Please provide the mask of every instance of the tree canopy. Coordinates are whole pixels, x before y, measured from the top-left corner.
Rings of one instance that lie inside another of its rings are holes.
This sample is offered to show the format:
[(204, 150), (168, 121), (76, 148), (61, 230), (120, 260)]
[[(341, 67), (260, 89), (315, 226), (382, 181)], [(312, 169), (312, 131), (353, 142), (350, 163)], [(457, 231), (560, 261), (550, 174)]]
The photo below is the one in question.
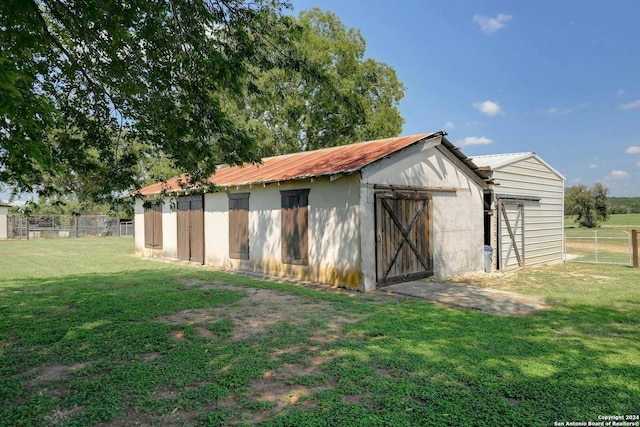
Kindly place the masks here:
[(403, 122), (396, 108), (404, 90), (391, 67), (364, 57), (365, 41), (357, 30), (347, 30), (335, 15), (314, 10), (302, 13), (297, 20), (282, 13), (288, 5), (280, 0), (185, 0), (113, 2), (109, 0), (69, 2), (62, 0), (6, 0), (0, 3), (0, 182), (22, 191), (36, 191), (45, 196), (72, 191), (97, 202), (113, 199), (123, 191), (138, 189), (149, 175), (179, 171), (187, 174), (193, 182), (203, 182), (220, 163), (236, 164), (257, 161), (264, 155), (309, 149), (399, 134)]
[(279, 67), (262, 74), (256, 82), (258, 89), (248, 100), (248, 104), (244, 110), (247, 123), (258, 131), (260, 152), (263, 157), (294, 152), (309, 150), (398, 135), (404, 122), (397, 108), (399, 101), (404, 95), (404, 86), (399, 81), (393, 68), (383, 63), (364, 57), (366, 44), (359, 30), (347, 29), (335, 14), (315, 8), (301, 13), (295, 22), (298, 29), (286, 42), (290, 53), (304, 67)]
[(640, 213), (640, 197), (609, 197), (608, 199), (611, 206), (611, 214), (625, 214)]
[(23, 190), (35, 189), (42, 193), (75, 190), (80, 186), (94, 198), (109, 197), (115, 192), (136, 187), (139, 183), (138, 162), (159, 152), (169, 157), (176, 167), (198, 180), (211, 173), (218, 162), (234, 163), (255, 160), (257, 155), (255, 142), (246, 130), (235, 125), (225, 112), (223, 97), (237, 97), (247, 93), (252, 71), (269, 67), (267, 53), (272, 47), (265, 34), (275, 41), (287, 25), (280, 12), (283, 4), (276, 0), (264, 0), (248, 3), (238, 0), (189, 0), (112, 2), (108, 0), (69, 2), (61, 0), (5, 0), (0, 4), (0, 61), (2, 93), (1, 103), (3, 119), (0, 132), (0, 180)]
[(583, 185), (579, 185), (566, 188), (565, 193), (565, 214), (575, 216), (575, 220), (582, 226), (590, 228), (597, 227), (601, 221), (605, 221), (609, 217), (611, 209), (607, 197), (609, 190), (604, 184), (596, 183), (590, 189)]

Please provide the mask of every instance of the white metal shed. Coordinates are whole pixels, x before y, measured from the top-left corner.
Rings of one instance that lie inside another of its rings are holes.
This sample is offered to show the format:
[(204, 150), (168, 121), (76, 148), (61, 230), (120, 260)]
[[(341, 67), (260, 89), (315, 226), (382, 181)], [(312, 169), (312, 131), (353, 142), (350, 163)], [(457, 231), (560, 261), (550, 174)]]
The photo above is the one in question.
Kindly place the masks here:
[(492, 247), (494, 252), (493, 265), (498, 270), (506, 270), (563, 261), (564, 257), (563, 233), (564, 229), (564, 187), (565, 177), (533, 152), (475, 156), (472, 160), (479, 166), (490, 169), (489, 173), (496, 184), (494, 188), (485, 192), (485, 244)]

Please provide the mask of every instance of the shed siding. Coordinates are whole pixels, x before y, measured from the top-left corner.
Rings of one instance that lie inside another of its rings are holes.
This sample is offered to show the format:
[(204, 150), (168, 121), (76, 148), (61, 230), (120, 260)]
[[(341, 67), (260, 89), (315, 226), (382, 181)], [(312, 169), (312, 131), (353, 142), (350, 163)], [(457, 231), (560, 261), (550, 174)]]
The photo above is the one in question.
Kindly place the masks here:
[[(564, 203), (564, 180), (535, 157), (531, 157), (497, 168), (494, 172), (494, 178), (499, 185), (495, 187), (495, 193), (501, 195), (540, 197), (540, 202), (525, 201), (524, 225), (525, 229), (525, 265), (530, 266), (559, 261), (563, 261)], [(503, 225), (501, 233), (508, 233)]]
[(0, 206), (0, 240), (3, 240), (8, 238), (8, 213), (9, 207), (5, 206)]
[[(332, 183), (329, 178), (306, 180), (254, 188), (242, 187), (234, 191), (250, 193), (249, 218), (248, 230), (249, 236), (249, 259), (232, 259), (229, 253), (229, 231), (228, 196), (223, 193), (207, 194), (205, 198), (205, 232), (206, 264), (218, 265), (225, 268), (288, 277), (357, 289), (361, 288), (359, 224), (359, 174), (346, 175)], [(282, 262), (281, 235), (282, 208), (281, 191), (309, 188), (308, 201), (308, 265), (298, 265)]]
[(362, 237), (363, 265), (362, 270), (365, 275), (365, 288), (369, 290), (375, 287), (375, 235), (370, 231), (375, 229), (375, 220), (373, 212), (375, 190), (374, 184), (430, 187), (443, 187), (455, 189), (455, 192), (432, 192), (431, 231), (434, 277), (439, 278), (451, 277), (465, 272), (482, 270), (483, 244), (483, 191), (481, 185), (473, 180), (453, 158), (449, 156), (437, 145), (437, 141), (430, 141), (400, 152), (392, 158), (385, 159), (363, 170), (362, 205), (363, 216), (361, 230)]
[(139, 200), (135, 202), (134, 213), (134, 228), (136, 231), (134, 238), (135, 244), (135, 251), (137, 255), (147, 258), (161, 258), (176, 259), (177, 255), (177, 219), (176, 212), (172, 211), (170, 207), (170, 200), (165, 200), (162, 206), (162, 232), (163, 240), (161, 249), (145, 248), (145, 227), (143, 202)]

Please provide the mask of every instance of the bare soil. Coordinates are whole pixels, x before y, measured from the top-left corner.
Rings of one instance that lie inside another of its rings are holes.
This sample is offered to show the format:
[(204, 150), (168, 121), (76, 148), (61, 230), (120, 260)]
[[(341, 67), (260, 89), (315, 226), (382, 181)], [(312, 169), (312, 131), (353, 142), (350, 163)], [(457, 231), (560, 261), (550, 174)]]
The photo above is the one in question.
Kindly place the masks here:
[[(232, 336), (232, 340), (239, 340), (267, 332), (268, 328), (281, 321), (286, 321), (295, 325), (302, 325), (314, 319), (320, 318), (327, 323), (330, 337), (326, 332), (315, 338), (319, 340), (330, 339), (335, 337), (343, 323), (357, 322), (358, 318), (353, 316), (347, 317), (336, 312), (334, 308), (327, 302), (300, 297), (278, 291), (236, 286), (219, 283), (189, 279), (180, 281), (185, 285), (197, 287), (204, 290), (222, 290), (238, 292), (244, 292), (244, 296), (239, 303), (227, 306), (185, 310), (174, 314), (156, 319), (156, 321), (177, 325), (190, 324), (203, 324), (220, 321), (222, 319), (230, 319), (234, 326)], [(213, 338), (214, 334), (202, 325), (195, 329), (201, 337), (208, 338)], [(186, 339), (181, 331), (172, 331), (172, 338), (176, 340)]]

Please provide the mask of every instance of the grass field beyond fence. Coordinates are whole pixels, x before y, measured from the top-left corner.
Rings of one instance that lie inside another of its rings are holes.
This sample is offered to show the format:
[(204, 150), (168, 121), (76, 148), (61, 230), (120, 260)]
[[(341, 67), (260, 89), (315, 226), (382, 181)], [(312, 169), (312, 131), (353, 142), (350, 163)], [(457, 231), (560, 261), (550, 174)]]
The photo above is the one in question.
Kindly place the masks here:
[(640, 272), (627, 267), (578, 264), (563, 264), (510, 274), (479, 276), (477, 284), (542, 297), (554, 307), (526, 318), (499, 317), (376, 293), (363, 295), (255, 280), (196, 267), (136, 259), (131, 239), (107, 238), (100, 239), (0, 241), (0, 426), (241, 425), (288, 426), (552, 426), (562, 422), (597, 422), (604, 416), (638, 416), (640, 412)]
[[(595, 229), (620, 229), (628, 231), (634, 228), (640, 230), (640, 214), (617, 214), (613, 215), (610, 215), (608, 219), (598, 227)], [(575, 222), (575, 218), (570, 216), (565, 216), (565, 229), (571, 229), (590, 230), (583, 227), (579, 227), (579, 224)]]

